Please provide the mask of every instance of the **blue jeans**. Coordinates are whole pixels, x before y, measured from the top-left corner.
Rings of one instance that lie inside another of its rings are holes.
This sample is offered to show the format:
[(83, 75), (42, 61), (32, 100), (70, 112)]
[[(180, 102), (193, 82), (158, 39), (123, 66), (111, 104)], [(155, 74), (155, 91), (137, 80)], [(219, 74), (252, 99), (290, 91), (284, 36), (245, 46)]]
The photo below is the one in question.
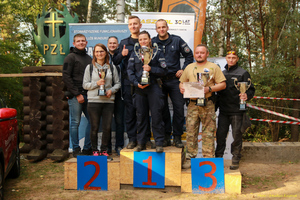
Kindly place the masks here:
[(80, 148), (79, 143), (79, 134), (78, 132), (81, 118), (82, 112), (84, 113), (88, 121), (88, 123), (85, 132), (85, 140), (83, 150), (87, 150), (91, 148), (90, 134), (90, 125), (89, 116), (87, 110), (87, 96), (83, 95), (85, 100), (83, 104), (78, 102), (76, 97), (74, 97), (68, 100), (69, 108), (69, 133), (70, 133), (73, 150)]

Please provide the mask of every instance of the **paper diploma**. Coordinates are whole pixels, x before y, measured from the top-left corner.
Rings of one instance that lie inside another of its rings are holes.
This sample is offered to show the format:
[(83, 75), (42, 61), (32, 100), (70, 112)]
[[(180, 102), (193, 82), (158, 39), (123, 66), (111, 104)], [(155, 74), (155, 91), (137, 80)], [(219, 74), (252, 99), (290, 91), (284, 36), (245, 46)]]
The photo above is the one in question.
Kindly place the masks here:
[(203, 85), (199, 84), (201, 83), (195, 82), (183, 82), (183, 86), (185, 90), (184, 94), (184, 98), (204, 98), (204, 89)]

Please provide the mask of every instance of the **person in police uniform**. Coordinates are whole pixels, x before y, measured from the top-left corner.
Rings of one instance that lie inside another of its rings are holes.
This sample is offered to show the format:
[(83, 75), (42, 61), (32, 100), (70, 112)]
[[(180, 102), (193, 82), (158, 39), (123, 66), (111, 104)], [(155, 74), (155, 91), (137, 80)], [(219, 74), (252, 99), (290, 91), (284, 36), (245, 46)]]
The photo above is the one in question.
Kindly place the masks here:
[[(163, 118), (165, 125), (165, 135), (164, 146), (171, 146), (170, 136), (173, 131), (173, 143), (176, 147), (180, 148), (184, 147), (181, 140), (181, 135), (183, 134), (184, 116), (184, 106), (185, 102), (182, 95), (179, 90), (178, 86), (179, 82), (179, 79), (187, 65), (193, 62), (193, 55), (191, 50), (185, 41), (181, 37), (174, 35), (168, 33), (169, 28), (167, 22), (163, 19), (159, 19), (156, 23), (156, 30), (158, 35), (152, 39), (152, 43), (157, 43), (159, 47), (163, 51), (166, 61), (168, 68), (168, 72), (166, 76), (162, 78), (163, 84), (163, 89), (165, 96), (165, 100), (163, 112)], [(171, 118), (169, 109), (168, 104), (168, 97), (169, 95), (173, 105), (173, 119), (171, 124)], [(181, 54), (185, 59), (182, 69), (180, 65), (180, 60)], [(173, 124), (173, 130), (172, 129)]]
[[(128, 77), (127, 71), (128, 65), (128, 61), (133, 51), (135, 43), (138, 43), (138, 38), (142, 25), (139, 18), (136, 16), (129, 16), (128, 21), (128, 27), (131, 34), (129, 37), (122, 40), (121, 41), (113, 57), (113, 61), (114, 65), (119, 65), (123, 60), (123, 66), (121, 74), (121, 80), (123, 92), (123, 96), (125, 105), (125, 119), (126, 129), (129, 140), (127, 147), (129, 149), (133, 149), (137, 144), (137, 124), (136, 109), (133, 103), (132, 95), (134, 91), (134, 87), (132, 86)], [(151, 131), (147, 129), (148, 135), (148, 141), (150, 141)], [(150, 123), (149, 120), (148, 118), (148, 123)]]
[[(145, 54), (140, 53), (139, 49), (144, 48), (152, 48), (151, 43), (151, 39), (150, 34), (146, 31), (142, 31), (139, 35), (139, 47), (135, 49), (128, 61), (128, 65), (127, 72), (129, 79), (135, 88), (135, 94), (133, 95), (134, 105), (136, 106), (137, 116), (137, 132), (138, 130), (137, 139), (137, 146), (136, 151), (141, 151), (146, 149), (147, 135), (147, 130), (150, 129), (148, 121), (149, 117), (149, 109), (151, 114), (153, 137), (154, 136), (156, 148), (156, 152), (160, 153), (163, 152), (164, 130), (164, 125), (162, 119), (162, 110), (164, 101), (163, 98), (164, 97), (161, 86), (161, 77), (167, 73), (167, 67), (164, 56), (160, 49), (153, 49), (152, 57), (149, 63), (144, 63), (145, 59), (144, 60)], [(143, 71), (147, 71), (149, 74), (149, 84), (142, 85), (141, 80), (143, 73)]]
[(200, 44), (195, 48), (194, 57), (196, 62), (191, 64), (187, 66), (182, 75), (180, 79), (179, 87), (182, 94), (186, 91), (183, 85), (183, 82), (197, 82), (197, 73), (201, 73), (208, 72), (212, 77), (209, 81), (204, 88), (204, 90), (206, 105), (202, 106), (196, 105), (197, 99), (190, 99), (187, 110), (186, 129), (187, 127), (186, 140), (186, 160), (184, 164), (183, 163), (183, 168), (191, 168), (191, 158), (196, 158), (198, 151), (198, 138), (200, 122), (202, 122), (202, 154), (204, 158), (214, 158), (214, 136), (216, 129), (216, 122), (215, 105), (213, 99), (212, 93), (222, 90), (226, 88), (226, 79), (223, 74), (219, 66), (215, 64), (208, 61), (207, 60), (209, 53), (208, 49), (206, 45)]

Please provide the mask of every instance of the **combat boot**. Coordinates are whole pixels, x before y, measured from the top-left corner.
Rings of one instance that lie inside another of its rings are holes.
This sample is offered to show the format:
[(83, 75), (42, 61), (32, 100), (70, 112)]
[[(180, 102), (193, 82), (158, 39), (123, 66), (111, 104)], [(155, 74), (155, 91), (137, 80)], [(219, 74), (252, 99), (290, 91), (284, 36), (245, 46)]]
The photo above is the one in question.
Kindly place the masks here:
[(175, 147), (179, 148), (183, 148), (184, 146), (181, 140), (181, 136), (177, 135), (175, 135), (173, 141), (173, 145), (174, 143)]
[(170, 133), (166, 133), (164, 139), (163, 143), (163, 147), (171, 146)]
[(163, 146), (156, 146), (156, 152), (158, 153), (162, 153), (163, 151)]
[(133, 148), (137, 146), (137, 142), (136, 141), (132, 141), (128, 143), (127, 148), (128, 149), (135, 149)]
[(187, 169), (191, 168), (191, 160), (190, 159), (186, 159), (182, 166), (183, 169)]
[(139, 152), (143, 150), (146, 150), (146, 145), (144, 145), (138, 144), (135, 149), (135, 151)]
[(235, 170), (239, 169), (239, 162), (237, 161), (232, 161), (232, 165), (230, 165), (230, 170)]

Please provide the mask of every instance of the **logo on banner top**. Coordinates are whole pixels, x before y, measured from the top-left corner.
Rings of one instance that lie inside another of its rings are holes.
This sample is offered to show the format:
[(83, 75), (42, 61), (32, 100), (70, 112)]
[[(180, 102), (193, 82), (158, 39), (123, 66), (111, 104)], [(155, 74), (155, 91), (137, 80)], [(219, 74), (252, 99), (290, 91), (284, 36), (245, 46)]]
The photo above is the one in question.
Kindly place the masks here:
[(37, 19), (37, 33), (33, 32), (35, 42), (38, 47), (39, 51), (45, 59), (45, 65), (62, 65), (64, 59), (69, 52), (69, 23), (76, 23), (79, 21), (76, 13), (73, 14), (76, 16), (72, 17), (68, 11), (66, 5), (62, 4), (64, 10), (62, 11), (55, 9), (57, 11), (45, 11), (45, 5), (43, 8), (42, 14), (38, 14)]

